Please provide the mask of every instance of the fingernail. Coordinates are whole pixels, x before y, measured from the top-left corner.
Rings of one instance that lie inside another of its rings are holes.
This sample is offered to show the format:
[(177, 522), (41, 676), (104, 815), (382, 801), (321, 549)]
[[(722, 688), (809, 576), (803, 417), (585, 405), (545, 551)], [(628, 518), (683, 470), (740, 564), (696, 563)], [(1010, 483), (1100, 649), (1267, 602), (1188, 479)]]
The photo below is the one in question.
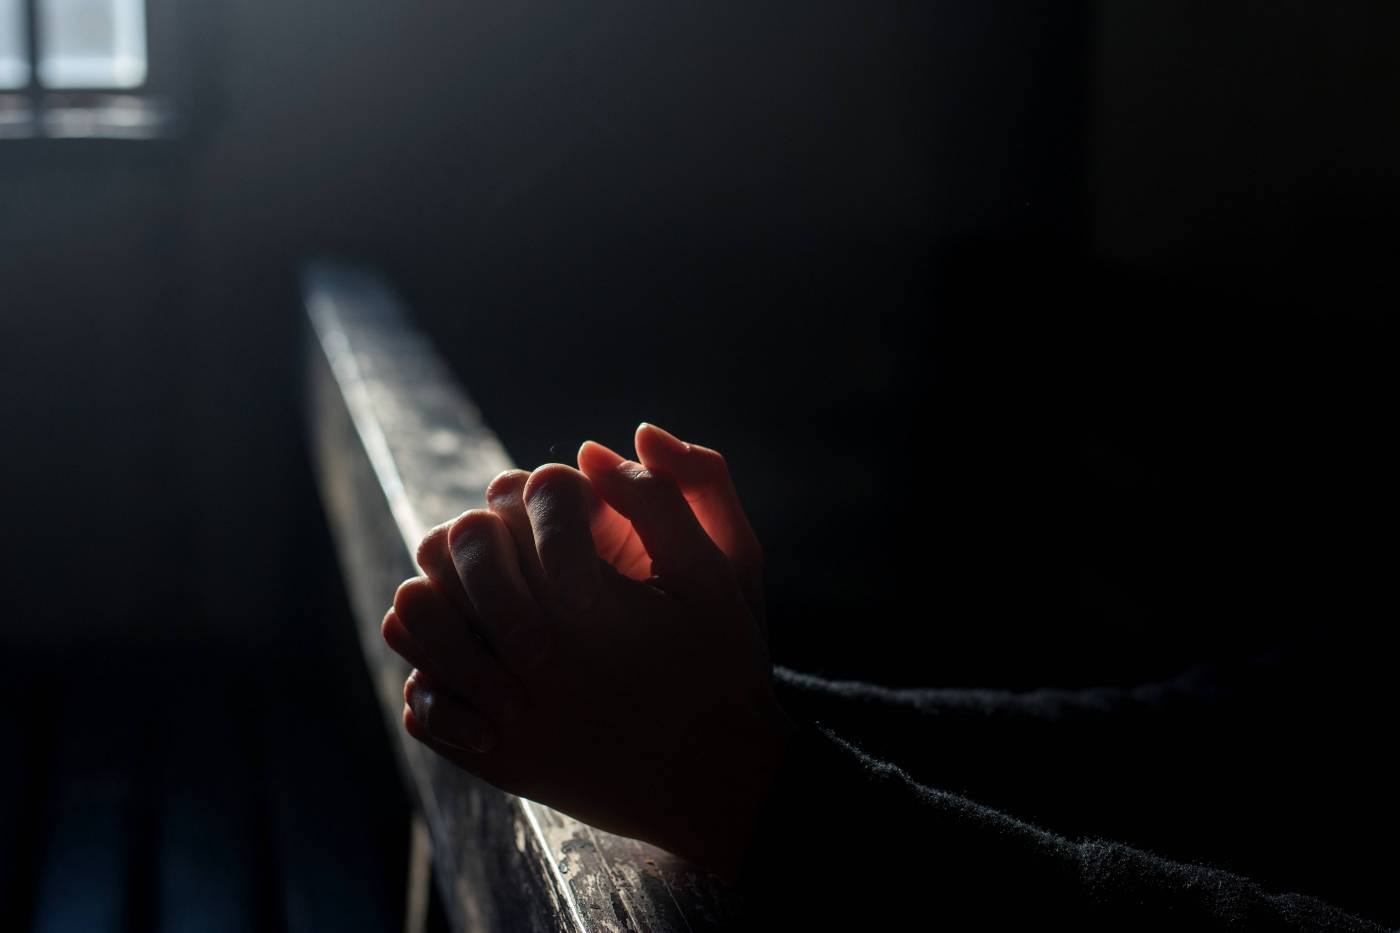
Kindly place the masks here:
[(432, 691), (425, 688), (421, 682), (417, 680), (416, 673), (408, 680), (407, 701), (413, 714), (423, 731), (431, 735), (430, 717), (433, 700)]
[(435, 729), (431, 719), (432, 710), (435, 700), (434, 691), (425, 687), (422, 682), (417, 680), (416, 675), (410, 677), (406, 688), (408, 705), (423, 732), (434, 740), (460, 749), (485, 753), (495, 747), (496, 737), (490, 729), (469, 730), (469, 734), (446, 735)]
[(472, 540), (480, 538), (480, 531), (475, 520), (469, 517), (475, 513), (485, 511), (481, 509), (471, 509), (458, 516), (449, 527), (448, 538), (449, 549), (455, 558), (463, 549), (469, 546)]
[(639, 426), (638, 431), (647, 430), (654, 435), (658, 437), (669, 446), (679, 451), (684, 451), (689, 449), (689, 445), (659, 426), (644, 422)]
[(486, 488), (486, 499), (489, 503), (494, 504), (506, 498), (508, 490), (511, 494), (517, 494), (524, 481), (520, 479), (522, 471), (515, 469), (510, 469), (498, 474)]

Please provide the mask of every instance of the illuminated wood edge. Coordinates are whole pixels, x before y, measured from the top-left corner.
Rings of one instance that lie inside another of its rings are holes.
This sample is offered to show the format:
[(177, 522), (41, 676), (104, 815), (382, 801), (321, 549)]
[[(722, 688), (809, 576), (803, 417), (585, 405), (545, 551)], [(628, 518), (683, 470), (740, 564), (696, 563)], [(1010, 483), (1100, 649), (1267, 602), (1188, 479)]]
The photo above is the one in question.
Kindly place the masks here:
[(310, 331), (307, 356), (308, 428), (318, 483), (354, 611), (360, 643), (408, 785), (429, 828), (439, 889), (455, 930), (688, 931), (725, 928), (736, 918), (733, 898), (715, 878), (652, 846), (597, 830), (542, 805), (503, 792), (448, 764), (406, 736), (401, 725), (406, 664), (385, 646), (378, 629), (398, 583), (418, 572), (414, 560), (417, 543), (430, 526), (483, 503), (486, 484), (511, 464), (504, 449), (426, 337), (411, 323), (398, 296), (376, 275), (347, 265), (321, 261), (308, 264), (302, 275), (302, 293)]

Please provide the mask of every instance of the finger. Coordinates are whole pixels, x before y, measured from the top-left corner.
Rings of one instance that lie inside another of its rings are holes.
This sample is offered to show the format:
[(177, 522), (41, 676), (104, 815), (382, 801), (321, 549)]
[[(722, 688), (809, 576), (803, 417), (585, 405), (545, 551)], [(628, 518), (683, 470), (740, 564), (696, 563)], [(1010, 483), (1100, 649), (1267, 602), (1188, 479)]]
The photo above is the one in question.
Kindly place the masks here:
[(505, 524), (514, 543), (519, 565), (531, 592), (537, 595), (545, 593), (544, 576), (535, 546), (533, 531), (523, 497), (524, 489), (530, 475), (526, 470), (509, 470), (498, 475), (486, 489), (486, 498), (489, 510), (499, 516)]
[(476, 629), (510, 670), (519, 672), (533, 666), (548, 641), (543, 618), (520, 569), (515, 543), (502, 518), (487, 510), (471, 510), (460, 517), (449, 530), (449, 542), (456, 570), (475, 611)]
[(651, 558), (631, 523), (600, 497), (593, 495), (591, 499), (591, 529), (596, 551), (600, 557), (626, 578), (645, 581), (651, 574)]
[(594, 496), (591, 523), (591, 532), (598, 555), (622, 575), (634, 580), (645, 580), (651, 575), (650, 557), (631, 523), (602, 499)]
[[(407, 581), (398, 588), (394, 599), (393, 616), (408, 637), (407, 651), (400, 651), (392, 639), (389, 643), (416, 667), (430, 672), (441, 686), (504, 724), (517, 716), (524, 704), (524, 693), (515, 679), (471, 632), (467, 620), (450, 605), (430, 581), (420, 577)], [(393, 639), (401, 635), (386, 618), (386, 638)]]
[(416, 554), (418, 566), (459, 612), (470, 613), (470, 603), (458, 577), (451, 556), (448, 540), (448, 534), (452, 521), (435, 526), (423, 539)]
[(635, 442), (640, 462), (650, 471), (666, 475), (674, 479), (707, 534), (734, 563), (761, 563), (761, 548), (741, 504), (723, 455), (714, 450), (682, 441), (657, 426), (644, 423), (636, 431)]
[(551, 589), (567, 609), (577, 613), (591, 610), (601, 598), (602, 590), (598, 553), (593, 540), (591, 522), (594, 494), (588, 479), (581, 472), (560, 464), (550, 464), (534, 470), (526, 485), (523, 495), (533, 531), (536, 548), (545, 577)]
[(416, 670), (406, 681), (404, 695), (407, 712), (405, 716), (405, 727), (416, 739), (435, 741), (454, 748), (483, 754), (492, 751), (498, 744), (497, 730), (482, 713), (457, 699), (450, 693), (437, 688), (434, 682), (421, 676)]
[(657, 426), (644, 423), (636, 430), (635, 442), (639, 460), (648, 470), (673, 478), (707, 534), (734, 565), (747, 594), (753, 599), (761, 599), (762, 549), (738, 497), (724, 457), (717, 451), (682, 441)]
[(394, 609), (390, 608), (381, 622), (381, 634), (388, 646), (414, 668), (428, 670), (432, 668), (431, 657), (419, 643), (412, 637)]
[(590, 441), (579, 450), (579, 462), (600, 496), (631, 522), (651, 557), (653, 573), (673, 581), (705, 579), (712, 581), (720, 570), (728, 572), (727, 561), (699, 523), (675, 481), (666, 475), (651, 472), (638, 463), (625, 460), (606, 448)]

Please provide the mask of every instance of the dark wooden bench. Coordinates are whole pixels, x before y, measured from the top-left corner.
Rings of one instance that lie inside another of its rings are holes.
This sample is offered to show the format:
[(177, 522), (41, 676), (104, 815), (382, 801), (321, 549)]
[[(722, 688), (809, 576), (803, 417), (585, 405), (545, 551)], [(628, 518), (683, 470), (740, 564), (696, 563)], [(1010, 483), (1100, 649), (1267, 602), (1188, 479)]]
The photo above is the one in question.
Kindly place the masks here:
[(344, 265), (317, 261), (303, 271), (303, 296), (310, 325), (307, 360), (310, 439), (321, 493), (335, 541), (368, 671), (400, 757), (401, 769), (418, 812), (410, 878), (408, 926), (421, 928), (428, 898), (428, 877), (434, 877), (449, 924), (456, 930), (562, 930), (695, 931), (729, 926), (736, 912), (732, 897), (718, 881), (657, 848), (597, 830), (540, 804), (502, 792), (443, 761), (405, 735), (401, 726), (402, 686), (409, 668), (383, 644), (378, 627), (399, 582), (418, 572), (412, 555), (427, 528), (482, 503), (485, 487), (497, 473), (512, 466), (506, 452), (426, 338), (412, 324), (396, 294), (375, 274)]

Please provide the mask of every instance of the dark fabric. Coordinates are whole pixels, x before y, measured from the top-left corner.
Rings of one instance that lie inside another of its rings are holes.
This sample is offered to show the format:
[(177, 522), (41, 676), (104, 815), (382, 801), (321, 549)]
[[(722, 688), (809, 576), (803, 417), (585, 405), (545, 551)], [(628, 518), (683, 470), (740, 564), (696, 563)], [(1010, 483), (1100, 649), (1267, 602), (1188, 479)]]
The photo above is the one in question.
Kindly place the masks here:
[(851, 682), (834, 682), (782, 669), (775, 673), (783, 703), (803, 729), (759, 823), (741, 884), (755, 928), (981, 928), (1068, 923), (1072, 929), (1149, 929), (1376, 930), (1396, 919), (1396, 857), (1387, 840), (1399, 829), (1386, 759), (1392, 707), (1373, 672), (1322, 645), (1314, 644), (1187, 670), (1178, 677), (1135, 688), (1014, 692), (991, 690), (898, 690)]

